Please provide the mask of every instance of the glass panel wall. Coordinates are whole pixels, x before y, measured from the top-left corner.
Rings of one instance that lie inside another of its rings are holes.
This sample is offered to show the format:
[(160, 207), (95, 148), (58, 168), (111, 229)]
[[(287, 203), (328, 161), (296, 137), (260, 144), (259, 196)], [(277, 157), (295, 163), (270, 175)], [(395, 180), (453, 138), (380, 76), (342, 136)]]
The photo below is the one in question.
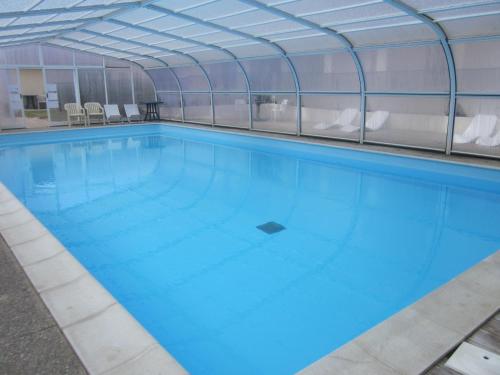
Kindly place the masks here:
[(42, 47), (43, 65), (60, 65), (73, 66), (74, 62), (73, 61), (73, 51), (66, 49), (47, 45), (43, 45)]
[(311, 94), (302, 94), (301, 97), (302, 134), (343, 139), (355, 140), (359, 140), (360, 124), (360, 96), (355, 94), (351, 95)]
[(33, 69), (19, 69), (20, 92), (23, 106), (26, 127), (31, 128), (45, 127), (49, 125), (47, 107), (47, 100), (43, 75), (43, 71), (40, 67)]
[(117, 104), (122, 115), (125, 116), (125, 113), (123, 105), (126, 104), (132, 104), (133, 102), (132, 90), (131, 81), (131, 72), (129, 68), (107, 68), (105, 72), (106, 72), (106, 84), (108, 95), (108, 104)]
[(17, 77), (17, 71), (14, 69), (0, 69), (0, 129), (12, 129), (24, 127), (23, 112), (22, 104), (19, 85)]
[(69, 69), (46, 69), (46, 76), (47, 106), (49, 110), (52, 125), (60, 125), (66, 122), (67, 118), (64, 108), (64, 104), (76, 102), (74, 82), (73, 70)]
[(365, 120), (365, 140), (371, 142), (409, 146), (441, 150), (445, 151), (449, 108), (449, 73), (443, 49), (438, 43), (428, 45), (370, 49), (362, 50), (358, 53), (364, 70), (367, 88), (367, 98)]
[(285, 60), (281, 58), (269, 58), (265, 59), (246, 60), (241, 62), (247, 74), (250, 84), (250, 89), (255, 92), (257, 91), (264, 92), (295, 92), (295, 87), (291, 71)]
[(78, 66), (103, 66), (103, 56), (101, 56), (94, 54), (82, 51), (76, 51), (75, 54), (75, 64)]
[(162, 102), (160, 106), (160, 118), (165, 120), (169, 120), (182, 121), (181, 95), (179, 93), (157, 92), (158, 100)]
[(441, 150), (445, 150), (446, 140), (446, 133), (448, 120), (449, 98), (442, 96), (418, 96), (372, 95), (367, 98), (366, 111), (365, 139), (372, 142), (391, 144), (404, 145)]
[(458, 93), (452, 150), (456, 152), (486, 155), (500, 158), (500, 40), (486, 40), (481, 42), (471, 43), (458, 43), (452, 45), (457, 71), (457, 85)]
[(488, 156), (500, 157), (500, 97), (460, 96), (457, 101), (453, 143), (453, 150), (458, 152), (487, 155)]
[(216, 92), (220, 91), (221, 92), (233, 91), (238, 92), (247, 92), (247, 86), (245, 82), (245, 78), (240, 68), (236, 62), (224, 62), (222, 63), (215, 63), (203, 65), (204, 68), (211, 82), (213, 91)]
[(215, 63), (203, 65), (211, 82), (214, 93), (214, 120), (217, 125), (234, 127), (249, 128), (250, 124), (249, 113), (248, 92), (247, 85), (243, 71), (237, 63), (232, 62)]
[(135, 99), (135, 103), (142, 107), (140, 103), (154, 101), (156, 97), (155, 94), (155, 88), (152, 81), (148, 75), (141, 69), (133, 65), (132, 69), (134, 90)]
[(252, 106), (253, 128), (257, 130), (261, 130), (275, 132), (296, 134), (297, 128), (297, 110), (296, 96), (291, 94), (252, 94)]
[(102, 105), (106, 104), (106, 99), (103, 69), (78, 69), (78, 75), (80, 94), (80, 100), (83, 105), (88, 102), (97, 102)]
[(184, 115), (184, 120), (190, 122), (197, 122), (211, 124), (212, 120), (211, 100), (209, 94), (201, 93), (183, 93)]
[(216, 93), (214, 96), (214, 103), (215, 123), (219, 125), (225, 125), (234, 127), (249, 128), (248, 94), (220, 93)]

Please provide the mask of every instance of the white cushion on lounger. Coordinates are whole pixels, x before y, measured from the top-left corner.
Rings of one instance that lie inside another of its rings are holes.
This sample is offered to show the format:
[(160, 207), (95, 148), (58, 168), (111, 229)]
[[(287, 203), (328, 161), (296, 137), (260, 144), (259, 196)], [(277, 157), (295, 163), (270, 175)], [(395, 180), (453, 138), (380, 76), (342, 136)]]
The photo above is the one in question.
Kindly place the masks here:
[[(383, 127), (386, 121), (389, 116), (389, 112), (385, 111), (376, 111), (367, 115), (368, 118), (366, 122), (365, 128), (368, 130), (377, 130)], [(346, 125), (341, 128), (340, 131), (351, 133), (359, 130), (359, 125)]]
[(387, 111), (376, 111), (368, 115), (368, 118), (366, 122), (365, 128), (371, 130), (377, 130), (383, 127), (389, 116), (389, 112)]
[(109, 120), (114, 118), (118, 118), (121, 119), (121, 115), (118, 108), (118, 105), (114, 104), (106, 104), (108, 105), (104, 105), (104, 109), (106, 116), (107, 119)]
[(477, 139), (476, 144), (484, 146), (494, 147), (500, 145), (500, 132), (498, 132), (495, 136), (491, 137), (481, 137)]
[(467, 143), (471, 143), (479, 138), (489, 138), (494, 131), (497, 120), (497, 115), (488, 115), (480, 114), (475, 116), (465, 131), (461, 134), (455, 134), (453, 140), (454, 143), (462, 144)]
[(340, 114), (333, 124), (320, 123), (315, 125), (313, 129), (321, 130), (325, 130), (329, 129), (333, 127), (343, 126), (347, 126), (351, 124), (351, 123), (359, 112), (357, 109), (353, 108), (345, 108)]

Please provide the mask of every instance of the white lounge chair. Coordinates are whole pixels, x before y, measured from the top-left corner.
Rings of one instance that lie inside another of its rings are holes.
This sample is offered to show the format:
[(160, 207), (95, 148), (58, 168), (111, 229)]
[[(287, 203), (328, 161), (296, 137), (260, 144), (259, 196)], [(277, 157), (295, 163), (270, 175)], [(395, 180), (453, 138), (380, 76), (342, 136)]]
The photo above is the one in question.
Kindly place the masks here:
[(89, 102), (84, 104), (85, 109), (87, 113), (87, 121), (90, 126), (91, 122), (91, 118), (94, 117), (98, 117), (103, 123), (104, 126), (105, 122), (105, 115), (104, 110), (100, 103), (96, 102)]
[(64, 108), (67, 114), (67, 120), (69, 127), (71, 127), (73, 123), (73, 119), (76, 119), (77, 123), (83, 121), (84, 126), (88, 125), (87, 124), (86, 119), (86, 115), (85, 111), (79, 103), (66, 103), (65, 105), (64, 103)]
[(125, 112), (127, 119), (129, 123), (133, 120), (142, 121), (142, 115), (141, 115), (138, 107), (137, 104), (125, 104), (124, 107)]
[(119, 122), (122, 120), (122, 117), (119, 110), (118, 105), (114, 104), (107, 104), (109, 105), (104, 105), (104, 109), (107, 121), (110, 122), (116, 121)]
[(333, 127), (344, 127), (349, 126), (358, 114), (359, 110), (355, 108), (345, 108), (340, 114), (334, 122), (330, 124), (324, 123), (315, 124), (314, 129), (321, 130), (325, 130), (329, 129)]
[(288, 99), (283, 99), (279, 104), (277, 103), (273, 105), (271, 109), (272, 113), (273, 121), (277, 121), (278, 118), (282, 116), (281, 115), (285, 113), (288, 107), (289, 101)]
[(455, 134), (453, 140), (454, 143), (460, 144), (471, 143), (475, 141), (479, 138), (487, 138), (491, 136), (494, 131), (497, 120), (497, 115), (488, 115), (480, 114), (475, 116), (465, 131), (461, 134)]
[[(385, 124), (389, 116), (389, 111), (375, 111), (367, 114), (367, 119), (365, 125), (365, 130), (375, 131), (382, 128)], [(344, 126), (339, 130), (346, 132), (354, 132), (360, 129), (359, 123), (355, 125), (350, 125)]]
[(500, 131), (494, 135), (490, 137), (481, 137), (476, 140), (476, 144), (484, 146), (494, 147), (500, 145)]

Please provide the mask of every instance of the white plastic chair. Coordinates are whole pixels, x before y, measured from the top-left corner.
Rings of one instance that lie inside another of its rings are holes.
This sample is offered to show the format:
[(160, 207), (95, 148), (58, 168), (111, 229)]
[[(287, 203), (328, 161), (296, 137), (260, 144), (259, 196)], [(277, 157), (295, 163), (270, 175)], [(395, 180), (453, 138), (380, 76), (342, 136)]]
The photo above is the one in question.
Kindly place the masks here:
[[(367, 119), (365, 125), (365, 130), (375, 131), (381, 129), (385, 124), (389, 116), (389, 111), (375, 111), (367, 114)], [(354, 132), (359, 130), (360, 128), (359, 124), (355, 125), (350, 125), (344, 126), (339, 130), (346, 132)]]
[(139, 120), (137, 121), (142, 121), (142, 115), (141, 115), (138, 107), (137, 104), (125, 104), (124, 107), (127, 119), (129, 123), (134, 119)]
[(90, 126), (91, 122), (91, 117), (98, 117), (103, 120), (102, 121), (104, 126), (105, 122), (105, 115), (104, 110), (100, 103), (96, 102), (89, 102), (84, 104), (85, 109), (87, 113), (87, 121)]
[(352, 122), (358, 114), (359, 110), (355, 108), (345, 108), (340, 114), (332, 124), (323, 123), (315, 124), (314, 129), (321, 130), (325, 130), (329, 129), (333, 127), (345, 127), (350, 126)]
[(83, 121), (84, 126), (88, 125), (87, 124), (86, 119), (86, 114), (84, 108), (78, 103), (66, 103), (65, 105), (64, 103), (64, 108), (67, 114), (67, 120), (69, 127), (71, 127), (73, 122), (73, 119), (76, 118), (77, 122)]
[(488, 115), (480, 114), (475, 116), (465, 131), (461, 134), (455, 134), (452, 142), (459, 144), (471, 143), (475, 141), (479, 138), (489, 138), (495, 130), (495, 126), (497, 121), (497, 115)]
[(104, 109), (107, 121), (109, 122), (116, 121), (120, 122), (122, 118), (122, 117), (119, 110), (118, 105), (114, 104), (107, 104), (109, 105), (104, 105)]
[(277, 121), (278, 117), (282, 115), (281, 114), (285, 113), (289, 103), (289, 101), (288, 99), (284, 99), (278, 104), (274, 104), (272, 108), (272, 111), (273, 121)]

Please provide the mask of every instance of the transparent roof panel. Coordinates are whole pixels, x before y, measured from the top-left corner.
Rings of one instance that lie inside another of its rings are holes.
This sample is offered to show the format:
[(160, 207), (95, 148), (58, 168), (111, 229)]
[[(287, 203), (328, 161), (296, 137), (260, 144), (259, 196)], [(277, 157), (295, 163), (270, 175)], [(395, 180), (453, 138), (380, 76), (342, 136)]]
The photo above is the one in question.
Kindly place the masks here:
[(303, 16), (304, 18), (316, 23), (320, 24), (323, 26), (328, 26), (358, 22), (360, 21), (377, 19), (385, 17), (391, 17), (403, 15), (405, 14), (398, 9), (389, 5), (382, 3), (378, 3), (376, 4), (368, 5), (361, 7), (357, 7), (338, 10), (322, 13), (317, 13)]
[(461, 7), (473, 4), (484, 3), (486, 0), (404, 0), (404, 4), (405, 3), (415, 9), (422, 11), (428, 11), (432, 9), (443, 9), (457, 7)]
[(301, 52), (316, 51), (336, 49), (343, 48), (343, 46), (336, 37), (315, 34), (311, 36), (289, 39), (280, 39), (274, 40), (279, 46), (285, 50), (290, 53)]
[(182, 19), (170, 16), (161, 16), (161, 17), (153, 20), (147, 21), (140, 20), (137, 24), (144, 27), (151, 28), (158, 31), (163, 31), (172, 30), (181, 27), (183, 27), (194, 24), (193, 23)]
[(220, 18), (210, 21), (212, 22), (226, 27), (233, 28), (238, 28), (260, 24), (267, 22), (276, 21), (281, 20), (281, 18), (274, 15), (269, 12), (265, 12), (260, 10), (254, 10), (256, 11), (248, 12), (228, 17)]
[(448, 37), (453, 39), (458, 38), (480, 36), (487, 36), (500, 35), (500, 14), (496, 14), (494, 15), (489, 15), (478, 17), (464, 18), (439, 22), (448, 36)]
[[(247, 5), (237, 1), (229, 0), (219, 0), (221, 1), (209, 2), (206, 4), (193, 8), (183, 11), (183, 13), (202, 19), (215, 19), (223, 15), (231, 15), (236, 14), (247, 11), (254, 8)], [(171, 8), (170, 1), (167, 6)]]
[[(280, 53), (279, 48), (288, 53), (303, 53), (340, 49), (342, 45), (339, 40), (301, 23), (301, 19), (335, 30), (350, 40), (355, 47), (432, 41), (437, 39), (431, 27), (394, 6), (379, 0), (258, 0), (270, 8), (258, 8), (237, 0), (160, 0), (154, 1), (118, 0), (0, 0), (0, 44), (14, 43), (23, 44), (39, 40), (58, 43), (69, 43), (64, 38), (74, 40), (80, 49), (96, 49), (103, 53), (131, 58), (142, 57), (149, 59), (148, 55), (155, 54), (174, 64), (193, 63), (189, 55), (201, 61), (210, 61), (228, 58), (228, 54), (206, 44), (227, 48), (240, 58), (270, 56)], [(451, 39), (500, 35), (500, 2), (491, 0), (400, 0), (405, 4), (430, 17), (440, 24)], [(106, 36), (85, 35), (85, 29)], [(273, 7), (280, 11), (289, 13), (291, 17), (271, 11)], [(162, 32), (172, 34), (176, 37), (158, 34)], [(51, 40), (56, 35), (59, 39)], [(143, 29), (133, 26), (140, 25)]]
[(373, 30), (369, 29), (360, 31), (348, 32), (344, 32), (343, 35), (345, 36), (352, 42), (354, 46), (360, 46), (379, 45), (395, 43), (402, 43), (418, 41), (429, 41), (436, 40), (436, 35), (428, 26), (421, 24), (413, 25), (377, 29)]
[(456, 8), (449, 10), (432, 12), (428, 12), (427, 15), (437, 21), (441, 21), (446, 20), (462, 18), (467, 18), (492, 14), (496, 14), (500, 13), (500, 3), (495, 3), (486, 5), (470, 7), (460, 8)]

